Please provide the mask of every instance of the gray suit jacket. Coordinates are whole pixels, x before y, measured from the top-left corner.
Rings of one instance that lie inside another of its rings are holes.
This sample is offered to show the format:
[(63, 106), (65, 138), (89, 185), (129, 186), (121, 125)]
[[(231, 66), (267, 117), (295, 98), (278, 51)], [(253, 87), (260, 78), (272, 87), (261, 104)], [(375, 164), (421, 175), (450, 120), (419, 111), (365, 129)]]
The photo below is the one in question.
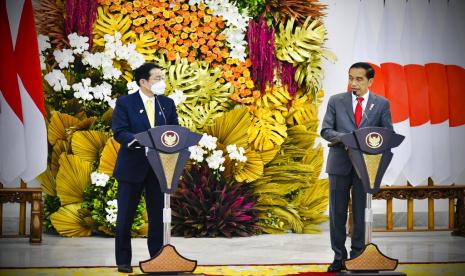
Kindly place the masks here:
[[(350, 133), (357, 129), (355, 122), (352, 101), (352, 94), (348, 92), (343, 92), (330, 97), (322, 125), (322, 129), (320, 133), (323, 138), (330, 142), (330, 148), (327, 162), (326, 171), (329, 174), (346, 175), (350, 173), (352, 165), (347, 152), (342, 144), (339, 137), (345, 134)], [(360, 128), (365, 127), (384, 127), (393, 130), (389, 101), (381, 96), (377, 95), (370, 91), (368, 101), (360, 124)]]

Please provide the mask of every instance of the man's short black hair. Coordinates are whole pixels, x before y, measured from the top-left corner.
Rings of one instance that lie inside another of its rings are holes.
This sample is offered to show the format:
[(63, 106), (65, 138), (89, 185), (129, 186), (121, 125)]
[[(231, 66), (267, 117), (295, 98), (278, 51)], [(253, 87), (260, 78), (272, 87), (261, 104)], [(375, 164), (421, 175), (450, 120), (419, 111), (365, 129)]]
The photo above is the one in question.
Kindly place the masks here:
[(366, 73), (367, 80), (368, 79), (370, 79), (374, 78), (375, 74), (375, 70), (373, 68), (369, 63), (363, 62), (359, 62), (352, 64), (349, 70), (353, 68), (360, 68), (365, 69)]
[(139, 85), (140, 85), (139, 81), (142, 79), (148, 80), (150, 77), (150, 71), (155, 68), (159, 69), (163, 69), (161, 66), (155, 63), (149, 62), (150, 63), (145, 63), (133, 71), (134, 75), (134, 78), (138, 86)]

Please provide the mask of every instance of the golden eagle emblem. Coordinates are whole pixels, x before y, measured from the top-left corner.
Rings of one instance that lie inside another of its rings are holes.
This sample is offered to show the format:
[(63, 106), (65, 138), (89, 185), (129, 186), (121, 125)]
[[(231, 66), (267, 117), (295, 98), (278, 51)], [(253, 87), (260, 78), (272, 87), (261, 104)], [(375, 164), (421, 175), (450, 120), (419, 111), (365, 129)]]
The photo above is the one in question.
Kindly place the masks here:
[(375, 148), (379, 148), (383, 143), (383, 138), (379, 133), (375, 132), (370, 132), (366, 137), (366, 142), (367, 146), (374, 149)]
[(167, 131), (162, 134), (161, 139), (162, 144), (167, 147), (175, 147), (179, 142), (179, 137), (177, 133), (173, 131)]

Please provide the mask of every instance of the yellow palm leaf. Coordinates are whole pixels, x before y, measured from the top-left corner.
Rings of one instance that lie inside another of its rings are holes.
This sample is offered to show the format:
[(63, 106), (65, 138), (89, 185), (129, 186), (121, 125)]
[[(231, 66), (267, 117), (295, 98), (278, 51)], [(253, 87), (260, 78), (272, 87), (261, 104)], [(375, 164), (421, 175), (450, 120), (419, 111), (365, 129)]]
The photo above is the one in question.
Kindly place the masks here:
[(81, 203), (74, 203), (76, 204), (71, 204), (61, 207), (57, 212), (53, 213), (50, 217), (52, 223), (54, 227), (60, 235), (67, 237), (83, 237), (90, 236), (92, 232), (90, 225), (86, 221), (84, 213), (79, 211), (81, 208)]
[(69, 151), (70, 147), (68, 142), (65, 140), (57, 140), (52, 150), (52, 154), (50, 167), (52, 175), (56, 177), (59, 167), (59, 159), (62, 153), (70, 153)]
[(72, 132), (72, 128), (80, 123), (79, 119), (70, 115), (58, 112), (54, 112), (50, 120), (50, 123), (48, 127), (48, 140), (51, 145), (55, 145), (57, 140), (67, 140)]
[(42, 188), (45, 193), (50, 196), (56, 196), (56, 183), (49, 166), (47, 166), (47, 169), (41, 174), (37, 177), (38, 181), (39, 181)]
[(214, 120), (212, 125), (206, 128), (206, 133), (218, 138), (218, 142), (226, 146), (229, 145), (234, 144), (239, 147), (247, 148), (248, 142), (248, 137), (247, 133), (249, 128), (251, 124), (251, 118), (249, 113), (247, 107), (244, 107), (239, 109), (234, 109), (226, 113), (225, 115)]
[(112, 175), (116, 161), (117, 155), (120, 148), (120, 144), (113, 138), (109, 138), (101, 154), (99, 166), (98, 171), (105, 173), (108, 175)]
[(78, 130), (84, 130), (89, 128), (94, 123), (96, 119), (94, 117), (86, 118), (85, 115), (80, 115), (84, 118), (81, 121), (76, 115), (76, 117), (66, 114), (58, 112), (54, 112), (51, 117), (50, 122), (48, 126), (48, 139), (49, 143), (53, 146), (59, 140), (69, 140), (74, 132)]
[(78, 156), (83, 160), (91, 162), (98, 160), (101, 152), (110, 136), (109, 134), (104, 132), (90, 130), (92, 131), (78, 131), (73, 134), (72, 139), (72, 150), (74, 154)]
[(261, 157), (264, 164), (265, 165), (267, 164), (274, 159), (276, 155), (279, 151), (280, 147), (278, 146), (277, 146), (273, 149), (272, 149), (260, 152)]
[(237, 182), (245, 182), (249, 183), (257, 179), (263, 175), (264, 164), (261, 158), (260, 154), (250, 150), (247, 150), (245, 154), (248, 160), (244, 163), (239, 163), (237, 167), (234, 171), (234, 176)]
[(60, 166), (56, 179), (56, 188), (57, 194), (60, 199), (62, 206), (73, 203), (79, 203), (83, 201), (83, 195), (84, 189), (90, 184), (90, 175), (92, 171), (92, 166), (90, 162), (84, 161), (76, 155), (62, 153), (59, 160)]

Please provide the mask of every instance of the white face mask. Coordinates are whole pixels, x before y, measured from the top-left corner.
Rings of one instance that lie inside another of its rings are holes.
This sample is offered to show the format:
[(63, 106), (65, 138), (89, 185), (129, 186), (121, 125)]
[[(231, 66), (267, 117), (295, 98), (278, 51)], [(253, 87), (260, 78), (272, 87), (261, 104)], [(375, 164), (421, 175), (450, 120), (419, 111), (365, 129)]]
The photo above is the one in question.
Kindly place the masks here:
[(166, 87), (166, 83), (165, 80), (161, 80), (159, 81), (158, 81), (151, 86), (151, 90), (154, 95), (164, 95)]

